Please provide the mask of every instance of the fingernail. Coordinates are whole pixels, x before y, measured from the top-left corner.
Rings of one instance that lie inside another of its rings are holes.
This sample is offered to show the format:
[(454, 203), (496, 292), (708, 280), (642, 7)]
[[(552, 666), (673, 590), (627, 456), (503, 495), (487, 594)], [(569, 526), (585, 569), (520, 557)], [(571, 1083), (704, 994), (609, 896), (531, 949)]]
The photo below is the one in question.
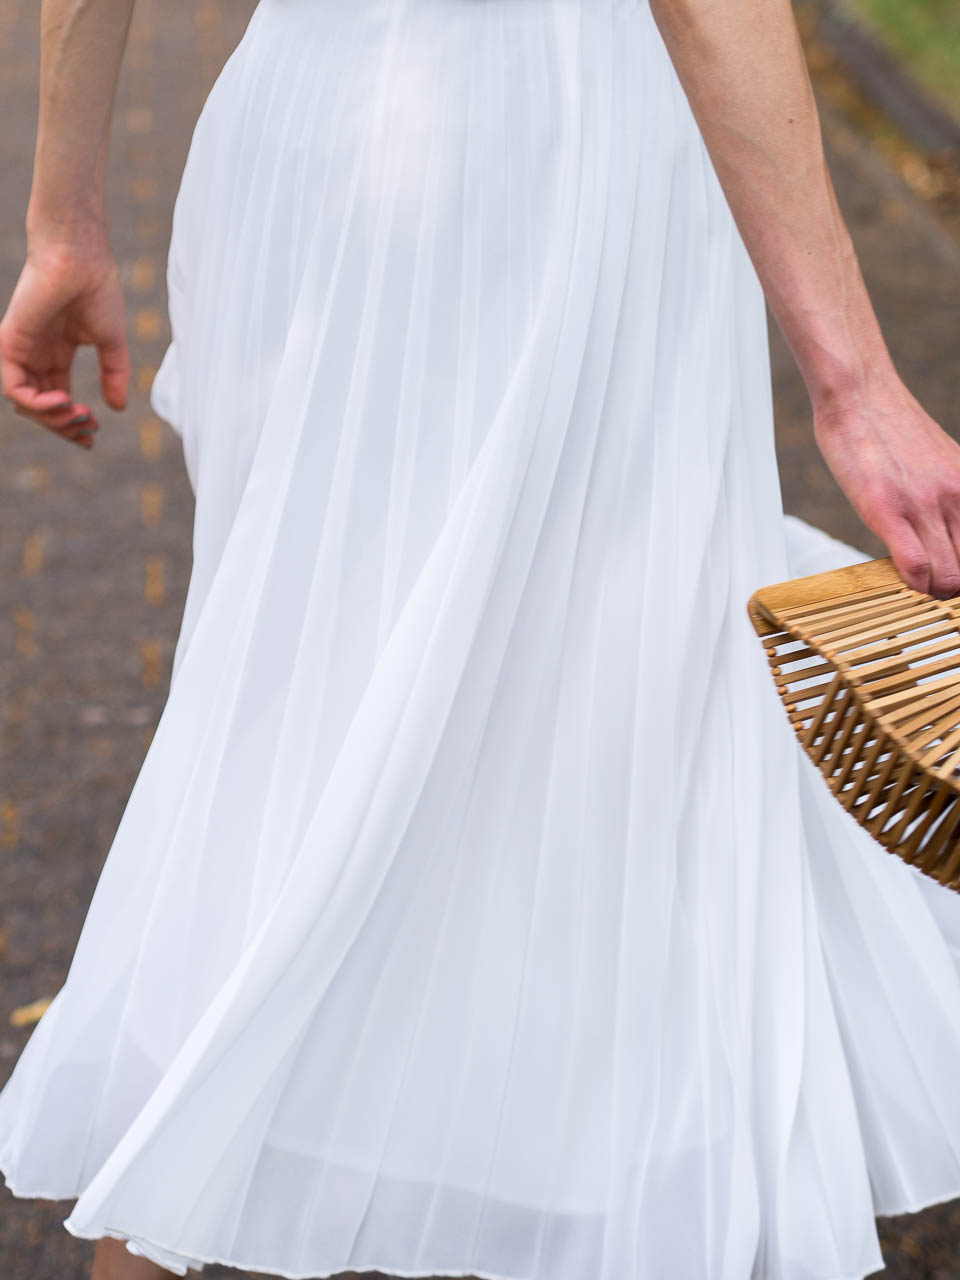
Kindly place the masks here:
[(75, 416), (69, 420), (68, 425), (77, 425), (88, 421), (91, 416), (89, 410), (88, 412)]

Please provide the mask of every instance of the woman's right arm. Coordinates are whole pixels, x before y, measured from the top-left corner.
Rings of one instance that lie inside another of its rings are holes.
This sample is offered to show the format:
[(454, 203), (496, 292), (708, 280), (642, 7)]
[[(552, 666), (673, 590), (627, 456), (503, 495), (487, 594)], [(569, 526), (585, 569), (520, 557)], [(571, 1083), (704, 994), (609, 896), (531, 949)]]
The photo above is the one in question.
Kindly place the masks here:
[(960, 446), (928, 415), (899, 378), (883, 338), (830, 180), (814, 97), (790, 0), (650, 0), (651, 8), (699, 126), (719, 180), (773, 312), (798, 363), (812, 402), (815, 440), (838, 482), (865, 524), (883, 539), (902, 578), (913, 588), (942, 597), (960, 594)]

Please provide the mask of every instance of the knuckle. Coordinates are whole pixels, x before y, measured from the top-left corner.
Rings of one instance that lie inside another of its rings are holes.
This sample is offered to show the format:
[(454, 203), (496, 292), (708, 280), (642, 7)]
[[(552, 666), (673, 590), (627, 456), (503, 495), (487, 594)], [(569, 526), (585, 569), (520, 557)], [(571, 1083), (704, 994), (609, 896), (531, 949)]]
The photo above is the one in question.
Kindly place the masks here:
[(860, 499), (862, 504), (876, 519), (888, 522), (899, 520), (907, 516), (909, 512), (909, 504), (905, 492), (893, 485), (874, 480), (863, 485), (860, 491)]
[(923, 577), (930, 573), (930, 565), (928, 560), (921, 556), (909, 556), (901, 561), (905, 570), (914, 577)]
[(926, 582), (931, 570), (930, 560), (922, 553), (912, 551), (898, 555), (896, 559), (901, 576), (912, 582)]
[(928, 482), (916, 485), (912, 488), (910, 494), (910, 506), (921, 516), (928, 516), (939, 509), (941, 492), (937, 486)]

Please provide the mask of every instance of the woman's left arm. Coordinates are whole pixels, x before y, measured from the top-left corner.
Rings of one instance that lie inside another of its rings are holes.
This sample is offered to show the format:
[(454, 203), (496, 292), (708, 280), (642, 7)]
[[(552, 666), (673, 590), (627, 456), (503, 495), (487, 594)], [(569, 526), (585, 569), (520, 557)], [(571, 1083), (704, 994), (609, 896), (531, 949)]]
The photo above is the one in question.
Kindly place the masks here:
[(107, 156), (116, 85), (135, 0), (42, 0), (40, 100), (32, 185), (26, 217), (27, 258), (0, 326), (0, 377), (3, 393), (20, 413), (76, 443), (90, 448), (98, 424), (89, 407), (75, 402), (70, 394), (70, 370), (78, 345), (94, 345), (98, 352), (102, 398), (115, 410), (125, 407), (130, 368), (123, 293), (119, 272), (110, 249), (106, 196)]

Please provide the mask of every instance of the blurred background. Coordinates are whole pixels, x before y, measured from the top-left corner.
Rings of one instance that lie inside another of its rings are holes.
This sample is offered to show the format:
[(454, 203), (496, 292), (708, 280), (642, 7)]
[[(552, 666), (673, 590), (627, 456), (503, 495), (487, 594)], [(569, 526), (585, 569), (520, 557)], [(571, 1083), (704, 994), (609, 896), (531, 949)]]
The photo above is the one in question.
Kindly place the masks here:
[[(137, 0), (115, 111), (110, 183), (111, 242), (126, 283), (133, 377), (128, 407), (121, 415), (100, 407), (93, 353), (79, 353), (73, 393), (97, 405), (102, 427), (89, 454), (30, 424), (0, 401), (0, 1083), (5, 1079), (37, 1019), (64, 978), (96, 879), (163, 705), (190, 566), (192, 505), (178, 438), (150, 412), (147, 393), (169, 336), (164, 277), (172, 206), (194, 122), (207, 92), (255, 7), (253, 0)], [(903, 377), (931, 414), (960, 439), (960, 5), (957, 0), (797, 0), (796, 9), (818, 95), (832, 173), (886, 337)], [(5, 307), (22, 265), (37, 107), (39, 0), (0, 0), (0, 311)], [(885, 546), (864, 527), (830, 475), (813, 441), (806, 392), (774, 324), (770, 327), (783, 507), (877, 557)], [(0, 1187), (0, 1277), (4, 1280), (86, 1280), (93, 1246), (61, 1228), (70, 1203), (17, 1200)], [(879, 1223), (888, 1280), (960, 1280), (960, 1201)], [(206, 1276), (237, 1276), (238, 1272), (209, 1267)]]

